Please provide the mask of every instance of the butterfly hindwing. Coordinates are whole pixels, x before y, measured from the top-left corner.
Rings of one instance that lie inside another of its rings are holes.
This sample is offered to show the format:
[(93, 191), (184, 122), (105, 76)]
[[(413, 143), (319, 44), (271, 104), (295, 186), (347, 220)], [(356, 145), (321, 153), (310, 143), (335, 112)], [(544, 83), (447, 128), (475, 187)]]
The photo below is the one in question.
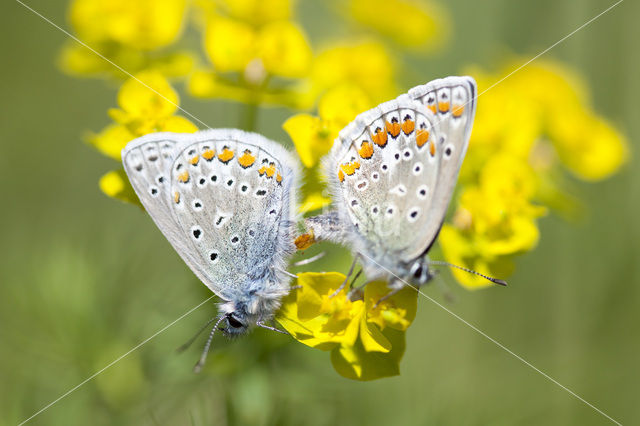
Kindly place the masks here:
[[(295, 184), (297, 165), (288, 152), (276, 143), (256, 134), (227, 129), (217, 129), (188, 134), (159, 133), (145, 136), (129, 143), (123, 152), (123, 162), (128, 176), (143, 205), (156, 224), (181, 257), (205, 285), (224, 300), (237, 300), (237, 294), (247, 290), (239, 287), (252, 280), (259, 280), (269, 267), (281, 267), (286, 254), (292, 250), (291, 221), (295, 214)], [(269, 286), (277, 287), (281, 283), (267, 282), (262, 290), (269, 291)]]
[(214, 130), (179, 144), (170, 172), (171, 210), (193, 263), (188, 264), (208, 287), (224, 299), (234, 299), (234, 294), (244, 292), (243, 284), (261, 277), (268, 268), (280, 265), (286, 252), (292, 250), (290, 231), (294, 202), (295, 163), (279, 145), (258, 135), (235, 130)]
[(341, 132), (331, 152), (328, 171), (338, 206), (360, 240), (360, 248), (371, 254), (407, 261), (417, 258), (428, 249), (436, 237), (444, 218), (467, 146), (474, 110), (473, 98), (475, 87), (472, 78), (450, 77), (412, 89), (409, 93), (362, 114)]

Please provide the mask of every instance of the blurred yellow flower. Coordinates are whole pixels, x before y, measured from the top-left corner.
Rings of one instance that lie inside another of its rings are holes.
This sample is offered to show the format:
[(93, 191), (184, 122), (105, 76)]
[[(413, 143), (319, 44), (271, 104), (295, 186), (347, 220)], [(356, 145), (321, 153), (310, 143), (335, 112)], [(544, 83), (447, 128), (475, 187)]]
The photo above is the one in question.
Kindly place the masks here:
[(361, 380), (370, 380), (399, 374), (399, 363), (404, 350), (404, 333), (415, 317), (417, 305), (417, 294), (414, 289), (407, 288), (373, 308), (377, 301), (389, 291), (384, 282), (371, 283), (365, 287), (364, 294), (354, 300), (347, 298), (348, 289), (344, 289), (334, 297), (330, 297), (345, 279), (344, 275), (334, 272), (327, 273), (298, 273), (297, 285), (301, 287), (292, 291), (285, 299), (276, 319), (295, 339), (311, 347), (323, 350), (331, 350), (332, 363), (339, 374), (352, 379)]
[[(269, 18), (263, 14), (250, 12), (265, 8), (255, 1), (245, 1), (237, 3), (227, 2), (228, 16), (217, 13), (210, 13), (205, 26), (203, 38), (205, 51), (214, 69), (202, 68), (192, 78), (189, 84), (189, 90), (194, 96), (228, 98), (251, 104), (271, 103), (296, 107), (310, 104), (307, 86), (300, 80), (307, 76), (311, 66), (313, 54), (304, 31), (292, 21), (279, 19), (289, 13), (275, 13)], [(276, 1), (274, 7), (283, 2), (288, 7), (288, 2)]]
[(236, 19), (244, 20), (255, 26), (259, 26), (269, 22), (284, 20), (289, 20), (292, 16), (292, 0), (218, 0), (220, 9), (224, 10), (228, 15)]
[(432, 3), (420, 0), (348, 0), (346, 6), (348, 13), (358, 24), (371, 29), (382, 36), (388, 38), (401, 46), (413, 49), (421, 49), (430, 48), (444, 43), (448, 37), (450, 24), (447, 16), (443, 9)]
[(348, 84), (359, 87), (368, 95), (375, 104), (394, 98), (399, 92), (394, 80), (397, 58), (392, 57), (382, 44), (372, 41), (358, 43), (342, 44), (328, 48), (319, 54), (313, 64), (311, 75), (315, 90), (320, 93), (327, 89), (342, 85)]
[(180, 33), (186, 8), (186, 0), (73, 0), (69, 10), (69, 19), (72, 26), (79, 38), (87, 42), (109, 42), (125, 45), (136, 49), (149, 50), (161, 48), (173, 43)]
[[(517, 65), (508, 65), (500, 74), (490, 75), (477, 71), (472, 73), (479, 84), (478, 107), (469, 149), (460, 176), (461, 191), (452, 222), (443, 227), (439, 240), (447, 260), (489, 275), (505, 277), (512, 271), (514, 257), (534, 248), (539, 238), (537, 219), (546, 213), (546, 208), (535, 204), (541, 202), (552, 207), (565, 207), (572, 202), (560, 189), (559, 172), (563, 166), (580, 178), (587, 180), (598, 180), (616, 172), (627, 157), (627, 142), (609, 123), (596, 115), (589, 105), (586, 88), (572, 71), (556, 63), (540, 62), (527, 66), (484, 93), (482, 87), (488, 87), (515, 69)], [(467, 288), (478, 288), (493, 285), (487, 281), (459, 271), (453, 271), (456, 278)]]
[[(97, 150), (119, 162), (121, 161), (121, 152), (127, 143), (137, 137), (154, 132), (167, 131), (185, 133), (197, 131), (197, 127), (184, 117), (174, 115), (178, 108), (179, 99), (177, 94), (166, 79), (159, 73), (155, 71), (140, 72), (135, 77), (124, 82), (118, 93), (118, 103), (121, 109), (110, 109), (109, 114), (115, 122), (107, 126), (98, 134), (89, 136), (89, 141)], [(122, 169), (107, 172), (100, 180), (99, 185), (101, 190), (108, 196), (127, 202), (140, 204)]]
[(121, 109), (110, 109), (109, 114), (115, 122), (96, 135), (92, 135), (89, 139), (90, 143), (105, 155), (120, 161), (120, 152), (129, 141), (135, 138), (149, 133), (162, 131), (181, 132), (195, 132), (198, 128), (184, 117), (174, 115), (178, 108), (179, 100), (178, 95), (168, 82), (160, 73), (153, 71), (139, 73), (139, 74), (123, 83), (118, 94), (118, 103)]
[(139, 205), (142, 209), (142, 205), (130, 184), (127, 176), (123, 169), (121, 169), (110, 171), (101, 177), (99, 181), (99, 186), (102, 192), (110, 197), (129, 203)]
[(283, 128), (289, 135), (293, 142), (303, 164), (308, 168), (314, 167), (318, 162), (330, 149), (340, 130), (356, 117), (356, 115), (372, 107), (372, 102), (368, 95), (357, 86), (346, 84), (330, 89), (320, 98), (318, 109), (319, 117), (304, 113), (294, 115), (285, 121)]
[[(71, 25), (78, 38), (105, 57), (130, 72), (135, 72), (153, 68), (163, 71), (166, 75), (173, 76), (185, 75), (191, 69), (193, 62), (191, 55), (185, 52), (156, 52), (174, 43), (181, 33), (186, 12), (186, 0), (74, 0), (70, 6), (68, 14)], [(60, 58), (60, 66), (68, 73), (80, 75), (109, 74), (124, 78), (124, 74), (90, 50), (74, 41), (70, 41), (63, 49)]]

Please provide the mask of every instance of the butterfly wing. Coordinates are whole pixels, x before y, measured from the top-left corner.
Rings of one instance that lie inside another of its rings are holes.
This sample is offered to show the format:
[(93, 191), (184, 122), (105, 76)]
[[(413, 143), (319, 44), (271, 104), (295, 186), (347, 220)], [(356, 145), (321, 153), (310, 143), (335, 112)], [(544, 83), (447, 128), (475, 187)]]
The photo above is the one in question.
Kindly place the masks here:
[(409, 93), (360, 115), (341, 132), (332, 149), (328, 163), (328, 172), (341, 218), (352, 226), (352, 232), (358, 239), (356, 246), (361, 250), (385, 258), (411, 260), (425, 253), (436, 238), (444, 218), (467, 146), (475, 108), (475, 83), (469, 77), (449, 77), (412, 89)]
[[(183, 135), (176, 135), (174, 153), (164, 172), (168, 177), (164, 204), (144, 205), (153, 217), (170, 215), (171, 223), (170, 227), (154, 219), (176, 250), (199, 278), (213, 291), (225, 300), (233, 300), (239, 292), (246, 292), (246, 283), (262, 279), (270, 267), (281, 267), (286, 254), (293, 249), (290, 235), (291, 221), (295, 212), (294, 184), (298, 166), (287, 152), (277, 144), (259, 135), (236, 130), (218, 129)], [(280, 283), (265, 283), (277, 287)]]

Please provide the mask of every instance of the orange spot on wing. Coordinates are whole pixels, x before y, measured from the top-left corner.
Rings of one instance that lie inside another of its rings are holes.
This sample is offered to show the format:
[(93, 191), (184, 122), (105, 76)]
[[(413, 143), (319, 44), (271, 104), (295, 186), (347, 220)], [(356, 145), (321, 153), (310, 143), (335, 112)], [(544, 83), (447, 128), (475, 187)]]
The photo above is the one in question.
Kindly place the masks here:
[(464, 105), (454, 105), (452, 109), (452, 115), (457, 118), (458, 117), (459, 117), (463, 114), (464, 110)]
[(428, 131), (424, 129), (419, 129), (416, 133), (416, 143), (418, 147), (422, 147), (428, 141), (429, 137), (429, 131)]
[(343, 182), (345, 178), (344, 172), (342, 170), (338, 170), (338, 177), (341, 183), (342, 182)]
[(194, 166), (198, 164), (199, 160), (199, 156), (197, 155), (195, 156), (189, 160), (190, 164), (194, 165)]
[(431, 105), (427, 105), (427, 108), (434, 114), (436, 114), (437, 111), (436, 106), (435, 104), (429, 104)]
[(238, 163), (244, 168), (247, 168), (253, 165), (256, 159), (256, 157), (252, 155), (251, 151), (247, 149), (244, 152), (238, 159)]
[(388, 137), (386, 132), (379, 128), (377, 128), (372, 138), (373, 142), (380, 147), (383, 148), (385, 147), (387, 143)]
[(356, 170), (360, 168), (360, 163), (356, 161), (353, 162), (345, 164), (342, 164), (340, 167), (343, 172), (350, 176), (354, 174)]
[(210, 149), (205, 151), (202, 154), (202, 156), (205, 160), (210, 161), (215, 157), (215, 151)]
[(309, 247), (316, 242), (313, 230), (310, 230), (310, 232), (299, 236), (295, 239), (295, 244), (297, 249), (299, 250), (303, 250)]
[(414, 131), (415, 127), (415, 122), (408, 118), (406, 119), (405, 119), (402, 125), (402, 131), (406, 134), (404, 135), (408, 135)]
[(189, 175), (188, 171), (184, 171), (183, 173), (179, 174), (177, 178), (179, 182), (186, 183), (189, 181)]
[(227, 163), (232, 159), (234, 158), (234, 152), (226, 147), (225, 147), (222, 152), (218, 155), (218, 159), (222, 162), (226, 164)]
[(449, 111), (449, 102), (439, 102), (438, 104), (438, 108), (441, 113), (445, 113)]
[(173, 200), (174, 198), (174, 203), (177, 204), (180, 202), (180, 193), (176, 191), (174, 194)]
[(386, 122), (385, 125), (387, 131), (391, 136), (395, 138), (399, 135), (401, 128), (400, 124), (399, 124), (395, 118), (391, 120), (393, 121), (391, 122)]
[(372, 157), (373, 153), (373, 148), (372, 144), (367, 141), (363, 141), (361, 145), (361, 147), (358, 151), (359, 156), (364, 159), (369, 159)]
[(273, 163), (269, 163), (269, 166), (262, 166), (258, 171), (260, 176), (266, 175), (268, 179), (269, 178), (272, 178), (275, 174), (276, 172), (275, 163), (271, 162)]
[(430, 144), (429, 149), (431, 156), (435, 156), (436, 152), (436, 147), (432, 140), (432, 142)]
[(276, 181), (279, 183), (283, 182), (282, 181), (282, 177), (280, 173), (277, 173), (276, 177)]

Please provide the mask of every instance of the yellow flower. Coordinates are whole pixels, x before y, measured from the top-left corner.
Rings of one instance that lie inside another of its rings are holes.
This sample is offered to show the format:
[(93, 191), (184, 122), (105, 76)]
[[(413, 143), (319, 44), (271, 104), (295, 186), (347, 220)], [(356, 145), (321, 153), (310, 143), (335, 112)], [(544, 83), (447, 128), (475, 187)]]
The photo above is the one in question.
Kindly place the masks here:
[(389, 291), (384, 282), (368, 284), (361, 299), (351, 300), (347, 298), (348, 289), (344, 289), (334, 297), (330, 297), (344, 280), (346, 276), (333, 272), (328, 273), (303, 273), (298, 275), (297, 285), (302, 287), (291, 292), (285, 299), (282, 307), (277, 316), (277, 320), (295, 339), (308, 346), (323, 350), (331, 350), (332, 363), (337, 372), (346, 377), (359, 380), (369, 380), (399, 374), (399, 363), (404, 350), (404, 332), (414, 319), (417, 305), (417, 294), (414, 289), (407, 288), (373, 308), (376, 302)]
[(321, 209), (322, 208), (329, 205), (331, 202), (330, 198), (326, 197), (319, 193), (313, 193), (308, 196), (305, 199), (298, 209), (300, 213), (306, 213)]
[[(617, 171), (627, 157), (627, 142), (609, 123), (595, 114), (589, 105), (587, 90), (575, 73), (557, 63), (541, 62), (527, 66), (484, 93), (484, 89), (516, 69), (516, 64), (510, 64), (498, 75), (489, 75), (476, 70), (473, 74), (479, 85), (478, 109), (469, 148), (460, 176), (461, 192), (452, 222), (443, 227), (439, 240), (447, 260), (489, 275), (505, 278), (513, 269), (515, 256), (534, 249), (539, 237), (537, 219), (546, 213), (546, 208), (535, 204), (541, 202), (551, 207), (570, 210), (575, 202), (561, 191), (560, 172), (563, 166), (582, 179), (593, 180), (601, 179)], [(453, 271), (456, 278), (469, 289), (491, 286), (490, 282), (460, 271)]]
[(109, 42), (123, 45), (142, 50), (152, 50), (167, 46), (174, 42), (181, 32), (186, 8), (186, 0), (74, 0), (70, 6), (69, 17), (72, 26), (79, 38), (90, 45), (94, 42)]
[(357, 86), (345, 84), (333, 88), (323, 95), (318, 106), (319, 117), (304, 113), (294, 115), (285, 121), (283, 128), (289, 135), (293, 142), (303, 164), (308, 168), (314, 167), (318, 162), (330, 149), (340, 130), (356, 117), (358, 113), (366, 111), (372, 106), (372, 102), (368, 95)]
[[(300, 79), (306, 77), (311, 66), (312, 52), (303, 30), (293, 22), (284, 20), (268, 22), (258, 27), (247, 21), (214, 14), (208, 20), (204, 34), (204, 48), (214, 68), (214, 70), (201, 69), (193, 76), (189, 84), (190, 93), (200, 97), (218, 97), (235, 99), (249, 104), (272, 103), (296, 107), (307, 106), (311, 103), (308, 95), (309, 89)], [(284, 81), (272, 81), (277, 77)]]
[(414, 49), (423, 49), (443, 44), (447, 40), (449, 24), (448, 18), (444, 11), (435, 4), (419, 0), (348, 0), (347, 5), (348, 13), (357, 23), (373, 30), (379, 34), (392, 40), (402, 46)]
[(165, 78), (158, 72), (152, 71), (140, 73), (123, 84), (118, 93), (118, 103), (121, 109), (113, 109), (109, 111), (110, 116), (114, 119), (115, 123), (108, 126), (100, 133), (90, 137), (90, 141), (99, 151), (108, 156), (120, 162), (120, 152), (129, 141), (145, 134), (162, 131), (181, 132), (195, 132), (198, 128), (184, 117), (174, 115), (178, 108), (179, 99), (178, 95)]
[(290, 19), (292, 16), (292, 4), (291, 0), (219, 0), (220, 8), (226, 12), (230, 16), (236, 19), (243, 20), (250, 23), (255, 26), (259, 26), (270, 22)]
[[(189, 73), (194, 61), (192, 55), (184, 51), (159, 51), (174, 43), (181, 33), (186, 9), (186, 0), (74, 0), (69, 7), (69, 19), (78, 38), (100, 53), (104, 57), (130, 72), (137, 72), (146, 69), (155, 69), (169, 76), (181, 76)], [(95, 75), (109, 75), (121, 78), (126, 78), (125, 74), (91, 50), (74, 41), (69, 41), (63, 49), (59, 59), (60, 67), (67, 73), (86, 76)]]
[[(109, 125), (98, 134), (89, 137), (89, 142), (102, 153), (120, 162), (122, 149), (128, 142), (137, 137), (154, 132), (167, 131), (185, 133), (197, 131), (197, 127), (184, 117), (174, 115), (178, 108), (179, 99), (177, 94), (166, 80), (160, 73), (153, 71), (139, 73), (135, 78), (125, 81), (118, 92), (118, 103), (121, 109), (113, 109), (108, 112), (115, 122)], [(123, 170), (110, 171), (102, 177), (99, 184), (102, 191), (107, 195), (123, 201), (140, 204)]]
[(375, 104), (394, 98), (399, 93), (394, 81), (396, 58), (392, 57), (382, 44), (372, 41), (359, 43), (343, 44), (326, 49), (318, 55), (313, 64), (312, 79), (316, 91), (320, 92), (327, 89), (346, 84), (357, 86), (369, 96)]
[(119, 169), (108, 172), (99, 179), (99, 186), (102, 192), (111, 197), (125, 202), (142, 206), (138, 198), (130, 184), (127, 176), (123, 169)]

